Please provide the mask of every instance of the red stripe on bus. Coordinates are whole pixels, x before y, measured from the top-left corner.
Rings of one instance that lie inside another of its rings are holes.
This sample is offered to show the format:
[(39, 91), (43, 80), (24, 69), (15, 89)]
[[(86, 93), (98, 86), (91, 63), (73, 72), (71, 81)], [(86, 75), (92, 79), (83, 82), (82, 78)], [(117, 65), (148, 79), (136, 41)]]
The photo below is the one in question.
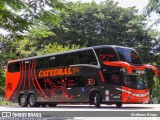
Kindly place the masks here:
[(23, 65), (24, 63), (23, 67), (24, 65), (23, 75), (24, 73), (24, 79), (23, 82), (24, 80), (23, 90), (24, 92), (26, 80), (26, 63), (24, 61)]
[(23, 61), (20, 66), (20, 72), (21, 76), (20, 77), (20, 85), (19, 83), (16, 91), (16, 93), (15, 91), (14, 96), (16, 96), (16, 94), (18, 91), (22, 83), (23, 77)]
[(37, 87), (34, 82), (34, 78), (32, 74), (32, 71), (34, 67), (34, 59), (32, 64), (31, 71), (31, 75), (32, 79), (31, 77), (32, 81), (32, 82), (36, 90), (40, 96), (42, 96), (40, 92), (37, 88)]
[(143, 65), (147, 68), (152, 69), (154, 72), (155, 76), (158, 76), (158, 69), (154, 66), (147, 64)]
[(107, 62), (103, 62), (103, 64), (111, 66), (119, 67), (123, 67), (127, 69), (129, 75), (130, 74), (132, 73), (132, 68), (130, 64), (126, 62), (121, 61), (111, 62), (105, 61)]
[(30, 74), (31, 70), (30, 71), (31, 67), (30, 69), (31, 64), (31, 62), (30, 60), (28, 72), (28, 76), (29, 88), (31, 92), (31, 83), (30, 85), (31, 76), (30, 78), (31, 72)]
[(38, 61), (36, 61), (33, 69), (34, 73), (34, 77), (36, 81), (36, 83), (45, 97), (48, 99), (50, 99), (48, 97), (42, 89), (37, 80), (36, 75), (36, 69), (35, 71), (36, 63)]
[[(144, 65), (142, 66), (133, 66), (126, 62), (120, 61), (119, 61), (114, 62), (116, 61), (112, 62), (105, 61), (107, 62), (103, 62), (103, 64), (111, 66), (119, 67), (123, 67), (127, 69), (128, 73), (128, 74), (132, 74), (132, 70), (145, 70), (145, 66)], [(156, 67), (155, 68), (154, 66), (149, 68), (153, 68), (155, 71), (156, 76), (158, 74), (157, 71)]]
[(102, 71), (100, 69), (99, 74), (101, 78), (102, 82), (104, 82), (104, 78), (102, 74)]

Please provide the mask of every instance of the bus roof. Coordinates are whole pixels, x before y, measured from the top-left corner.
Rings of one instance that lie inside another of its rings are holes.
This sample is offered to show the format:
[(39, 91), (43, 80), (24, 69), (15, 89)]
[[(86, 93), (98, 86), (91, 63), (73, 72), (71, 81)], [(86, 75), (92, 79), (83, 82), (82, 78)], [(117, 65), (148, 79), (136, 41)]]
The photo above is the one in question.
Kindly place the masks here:
[(55, 55), (61, 55), (62, 54), (75, 52), (80, 51), (92, 49), (102, 47), (112, 47), (113, 48), (118, 47), (130, 49), (134, 49), (132, 48), (122, 46), (114, 45), (101, 45), (99, 46), (95, 46), (83, 48), (79, 49), (66, 51), (64, 52), (60, 52), (49, 54), (42, 55), (38, 56), (30, 57), (21, 59), (13, 60), (8, 61), (8, 63), (14, 62), (21, 61), (29, 60), (39, 58), (47, 57)]

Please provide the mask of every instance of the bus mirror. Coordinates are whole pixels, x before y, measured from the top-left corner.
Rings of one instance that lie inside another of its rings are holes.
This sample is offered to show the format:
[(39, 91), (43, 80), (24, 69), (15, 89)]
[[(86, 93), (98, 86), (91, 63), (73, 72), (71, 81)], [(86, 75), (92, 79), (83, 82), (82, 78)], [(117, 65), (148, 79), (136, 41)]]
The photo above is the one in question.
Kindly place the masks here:
[(154, 71), (154, 75), (157, 76), (158, 76), (158, 68), (157, 68), (154, 66), (153, 65), (145, 64), (145, 66), (144, 64), (145, 68), (152, 69)]

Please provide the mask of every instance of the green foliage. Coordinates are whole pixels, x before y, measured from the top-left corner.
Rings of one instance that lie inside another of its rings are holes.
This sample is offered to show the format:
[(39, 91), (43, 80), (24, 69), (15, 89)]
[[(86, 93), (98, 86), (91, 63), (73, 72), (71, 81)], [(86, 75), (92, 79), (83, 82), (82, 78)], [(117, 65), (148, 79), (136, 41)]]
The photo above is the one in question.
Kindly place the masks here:
[[(4, 29), (11, 32), (10, 34), (17, 35), (21, 33), (23, 33), (29, 30), (30, 30), (31, 26), (33, 26), (35, 25), (34, 21), (35, 21), (44, 25), (47, 24), (54, 26), (58, 26), (61, 21), (61, 19), (59, 15), (59, 13), (65, 9), (65, 7), (63, 3), (59, 0), (32, 0), (34, 1), (26, 0), (0, 0), (0, 27)], [(48, 11), (47, 9), (48, 7)], [(37, 23), (36, 25), (38, 25)], [(37, 29), (39, 29), (38, 27)], [(35, 30), (35, 27), (34, 28)]]
[(146, 13), (150, 16), (152, 16), (152, 13), (156, 13), (157, 15), (157, 21), (156, 19), (155, 24), (159, 24), (160, 22), (160, 1), (158, 0), (149, 0), (149, 2), (147, 6), (146, 7)]
[(160, 100), (160, 82), (158, 78), (156, 77), (155, 76), (154, 81), (155, 83), (153, 87), (153, 91), (152, 94), (153, 92), (153, 97), (157, 97), (159, 102)]
[(147, 8), (147, 11), (148, 13), (155, 12), (159, 14), (160, 14), (160, 1), (158, 0), (149, 0), (149, 2), (146, 8)]
[(150, 46), (150, 41), (152, 40), (152, 36), (149, 35), (150, 30), (146, 30), (146, 23), (145, 25), (146, 16), (144, 15), (139, 15), (137, 14), (137, 10), (134, 9), (136, 8), (124, 8), (118, 7), (117, 3), (115, 3), (112, 1), (107, 1), (100, 4), (94, 3), (96, 2), (88, 3), (83, 3), (79, 2), (75, 3), (68, 3), (69, 8), (70, 8), (66, 14), (67, 15), (62, 15), (63, 19), (62, 23), (61, 24), (59, 29), (55, 27), (52, 29), (55, 34), (56, 32), (56, 37), (49, 37), (50, 40), (55, 41), (62, 44), (76, 44), (82, 46), (88, 46), (99, 45), (110, 44), (127, 46), (137, 48), (144, 47), (146, 48), (148, 53)]
[(54, 35), (56, 34), (51, 31), (50, 30), (48, 26), (39, 24), (40, 25), (36, 25), (32, 26), (32, 28), (29, 32), (29, 36), (34, 39), (37, 38), (45, 38), (49, 36), (56, 36)]
[(44, 48), (37, 54), (40, 55), (49, 54), (58, 52), (62, 52), (76, 49), (79, 49), (81, 47), (74, 45), (76, 44), (68, 45), (59, 45), (58, 43), (54, 43), (54, 44), (45, 45)]
[(14, 33), (15, 32), (22, 32), (24, 30), (28, 29), (28, 25), (31, 23), (24, 18), (16, 14), (12, 11), (18, 11), (25, 8), (25, 4), (20, 0), (11, 0), (13, 1), (7, 0), (0, 0), (0, 24), (1, 28), (5, 29), (6, 30), (10, 31)]
[[(17, 55), (17, 59), (29, 57), (40, 55), (49, 54), (53, 53), (66, 51), (80, 48), (79, 46), (74, 44), (70, 45), (69, 44), (67, 45), (61, 45), (57, 43), (51, 44), (49, 44), (42, 46), (42, 44), (40, 44), (38, 40), (31, 40), (28, 38), (24, 38), (24, 39), (18, 42), (18, 44), (15, 44), (16, 49), (14, 53)], [(16, 47), (17, 46), (19, 47)]]
[(34, 56), (38, 54), (36, 53), (37, 47), (37, 41), (36, 40), (32, 40), (26, 37), (25, 38), (17, 43), (14, 43), (17, 45), (14, 45), (19, 47), (16, 47), (16, 49), (14, 53), (16, 53), (18, 58), (21, 59), (19, 58), (24, 58)]
[(4, 91), (5, 81), (5, 69), (1, 69), (0, 67), (0, 92), (1, 90)]

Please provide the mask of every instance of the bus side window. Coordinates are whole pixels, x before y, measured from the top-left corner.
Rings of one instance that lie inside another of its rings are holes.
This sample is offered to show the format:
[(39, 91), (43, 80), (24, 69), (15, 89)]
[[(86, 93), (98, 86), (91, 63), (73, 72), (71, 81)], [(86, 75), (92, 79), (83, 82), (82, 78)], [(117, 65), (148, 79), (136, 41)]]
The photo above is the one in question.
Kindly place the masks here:
[(46, 60), (45, 58), (39, 58), (37, 61), (36, 69), (44, 69), (45, 68), (45, 64)]
[(68, 53), (60, 55), (60, 66), (65, 66), (74, 65), (73, 54), (74, 53)]
[(76, 62), (76, 64), (88, 64), (97, 65), (97, 61), (94, 53), (93, 50), (85, 50), (77, 52), (77, 56), (78, 58)]
[(14, 63), (9, 63), (8, 66), (8, 72), (20, 72), (20, 62), (12, 62)]
[(59, 55), (55, 55), (57, 56), (43, 57), (45, 58), (39, 58), (37, 61), (36, 69), (43, 69), (48, 68), (59, 67)]

